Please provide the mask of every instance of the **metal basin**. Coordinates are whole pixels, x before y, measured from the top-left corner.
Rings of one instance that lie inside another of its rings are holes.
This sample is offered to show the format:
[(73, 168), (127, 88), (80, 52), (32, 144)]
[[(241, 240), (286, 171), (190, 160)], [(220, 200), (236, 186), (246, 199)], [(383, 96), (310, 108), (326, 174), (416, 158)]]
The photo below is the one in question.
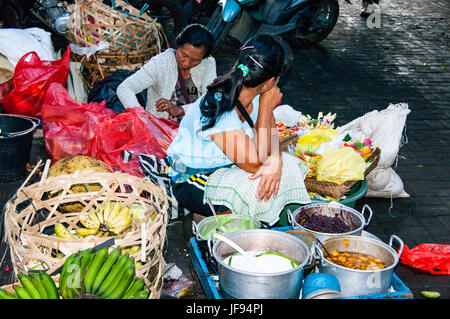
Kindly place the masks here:
[[(249, 216), (244, 216), (236, 214), (225, 214), (221, 215), (217, 215), (219, 222), (222, 227), (226, 232), (224, 235), (237, 231), (245, 230), (250, 229), (258, 229), (263, 228), (263, 224), (259, 221)], [(217, 226), (217, 222), (214, 216), (209, 216), (200, 221), (198, 224), (193, 221), (192, 224), (192, 231), (195, 236), (197, 240), (208, 240), (210, 234), (215, 231)]]
[[(299, 208), (292, 213), (288, 209), (288, 220), (291, 225), (295, 229), (312, 234), (319, 240), (323, 242), (329, 238), (345, 235), (353, 235), (360, 236), (363, 230), (370, 222), (373, 213), (369, 205), (364, 205), (361, 213), (354, 209), (338, 203), (333, 202), (331, 203), (318, 203), (306, 205)], [(352, 225), (352, 229), (348, 232), (334, 233), (327, 233), (318, 231), (302, 226), (298, 221), (299, 215), (305, 213), (312, 215), (325, 215), (329, 217), (340, 216), (347, 222)], [(366, 220), (364, 216), (366, 211), (370, 212)]]
[(211, 254), (216, 260), (218, 264), (219, 284), (222, 295), (226, 298), (249, 299), (298, 299), (299, 297), (304, 275), (304, 267), (311, 261), (312, 255), (303, 241), (293, 236), (279, 231), (266, 229), (259, 229), (257, 230), (246, 230), (232, 233), (225, 236), (246, 251), (277, 252), (281, 253), (295, 260), (299, 265), (291, 270), (273, 273), (261, 273), (244, 271), (230, 267), (230, 266), (222, 261), (237, 251), (221, 240), (214, 242), (214, 246), (211, 247), (213, 241), (208, 238), (208, 244)]
[[(401, 239), (395, 235), (392, 235), (388, 245), (378, 240), (366, 237), (358, 236), (342, 236), (330, 238), (322, 243), (325, 248), (330, 254), (334, 249), (340, 252), (348, 252), (361, 253), (372, 256), (379, 259), (384, 262), (386, 268), (375, 270), (363, 270), (353, 269), (341, 266), (329, 261), (324, 257), (326, 253), (323, 247), (316, 250), (319, 256), (320, 260), (317, 264), (320, 273), (327, 273), (333, 275), (338, 278), (341, 289), (341, 297), (347, 297), (371, 294), (382, 294), (387, 293), (391, 285), (393, 273), (403, 249), (403, 243)], [(395, 239), (399, 244), (399, 252), (393, 249), (392, 244)]]

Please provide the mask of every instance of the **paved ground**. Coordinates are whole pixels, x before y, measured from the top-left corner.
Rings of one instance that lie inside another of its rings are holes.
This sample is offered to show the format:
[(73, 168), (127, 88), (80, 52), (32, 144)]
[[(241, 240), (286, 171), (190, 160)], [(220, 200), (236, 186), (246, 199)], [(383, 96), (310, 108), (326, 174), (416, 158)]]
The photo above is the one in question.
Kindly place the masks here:
[[(280, 81), (284, 102), (305, 113), (313, 115), (320, 111), (337, 113), (336, 125), (342, 125), (370, 111), (384, 109), (391, 103), (407, 102), (411, 110), (406, 123), (407, 143), (400, 150), (396, 171), (402, 179), (406, 190), (412, 197), (400, 199), (362, 198), (357, 203), (355, 208), (360, 209), (365, 204), (369, 204), (375, 212), (367, 230), (387, 243), (392, 234), (398, 235), (410, 249), (422, 243), (450, 244), (450, 227), (449, 154), (448, 141), (450, 134), (450, 95), (449, 90), (450, 74), (446, 67), (450, 64), (449, 45), (449, 1), (418, 1), (398, 0), (394, 2), (382, 1), (379, 28), (369, 28), (365, 20), (359, 17), (360, 3), (355, 0), (353, 6), (341, 1), (341, 13), (336, 27), (332, 34), (317, 47), (301, 47), (294, 50), (295, 60), (290, 70)], [(165, 261), (176, 263), (188, 278), (197, 280), (186, 245), (191, 236), (191, 216), (172, 222), (168, 226), (168, 246)], [(422, 299), (421, 290), (431, 290), (441, 292), (441, 298), (450, 298), (450, 281), (448, 276), (437, 276), (399, 264), (395, 272), (411, 290), (415, 298)], [(233, 60), (235, 43), (227, 42), (221, 46), (216, 55), (219, 74), (224, 73)], [(0, 205), (2, 206), (22, 182), (0, 184)], [(3, 271), (8, 262), (8, 254), (0, 267), (1, 285), (10, 281), (9, 274)], [(39, 156), (47, 156), (35, 139), (33, 146), (32, 163)], [(198, 282), (193, 286), (194, 294), (191, 298), (206, 298)], [(6, 251), (2, 244), (0, 254), (0, 259)]]

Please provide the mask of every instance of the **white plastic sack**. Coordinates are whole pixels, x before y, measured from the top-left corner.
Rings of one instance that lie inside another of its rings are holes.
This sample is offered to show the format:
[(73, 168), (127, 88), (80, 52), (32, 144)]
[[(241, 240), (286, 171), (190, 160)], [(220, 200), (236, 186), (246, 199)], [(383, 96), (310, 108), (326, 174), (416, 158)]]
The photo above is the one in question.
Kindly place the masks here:
[(35, 28), (19, 29), (12, 28), (6, 29), (0, 29), (0, 53), (7, 57), (11, 64), (15, 67), (20, 58), (27, 53), (34, 51), (36, 52), (41, 60), (54, 61), (56, 57), (53, 46), (50, 33), (40, 28), (34, 27)]
[(340, 135), (344, 136), (348, 133), (354, 139), (358, 139), (367, 138), (371, 139), (373, 145), (377, 145), (381, 150), (380, 160), (377, 167), (366, 177), (368, 182), (368, 190), (366, 196), (371, 197), (393, 198), (402, 197), (409, 197), (409, 194), (405, 192), (402, 180), (391, 167), (395, 163), (402, 140), (402, 137), (407, 115), (411, 112), (406, 103), (400, 103), (398, 104), (391, 104), (385, 109), (381, 111), (376, 110), (368, 113), (337, 129)]
[(273, 112), (274, 118), (276, 123), (281, 122), (283, 122), (286, 126), (291, 127), (297, 125), (300, 119), (302, 113), (293, 109), (291, 106), (287, 105), (281, 105), (277, 107), (276, 107), (274, 111)]

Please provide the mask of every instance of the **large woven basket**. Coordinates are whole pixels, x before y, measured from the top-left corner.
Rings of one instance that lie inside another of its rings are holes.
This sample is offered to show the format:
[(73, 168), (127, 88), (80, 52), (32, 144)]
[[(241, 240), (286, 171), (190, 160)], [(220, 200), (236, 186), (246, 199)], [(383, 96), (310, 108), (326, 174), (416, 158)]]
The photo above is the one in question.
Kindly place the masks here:
[(100, 0), (75, 0), (74, 4), (69, 7), (69, 17), (66, 29), (66, 36), (70, 42), (81, 47), (94, 47), (101, 41), (109, 43), (108, 53), (100, 51), (89, 57), (82, 55), (72, 54), (72, 60), (83, 63), (83, 75), (91, 89), (99, 81), (110, 75), (119, 69), (134, 71), (140, 68), (155, 55), (162, 51), (162, 43), (165, 38), (161, 25), (153, 18), (148, 15), (145, 10), (141, 12), (136, 8), (121, 0), (113, 0), (114, 7), (106, 5)]
[[(324, 181), (318, 181), (314, 178), (307, 177), (304, 182), (306, 188), (308, 192), (316, 193), (325, 196), (329, 196), (339, 201), (345, 194), (349, 192), (352, 187), (359, 181), (357, 180), (353, 180), (344, 182), (343, 184), (339, 185), (337, 183)], [(366, 169), (364, 173), (365, 178), (378, 164), (380, 159), (381, 152), (380, 148), (376, 148), (369, 158), (366, 160), (372, 162)], [(292, 144), (295, 148), (298, 138), (298, 135), (292, 135), (285, 138), (280, 141), (280, 150), (283, 152), (288, 152), (288, 146)]]
[(103, 41), (108, 42), (110, 51), (123, 51), (142, 50), (151, 47), (156, 43), (161, 47), (161, 36), (160, 34), (161, 26), (155, 19), (151, 17), (145, 12), (141, 12), (136, 8), (121, 0), (116, 0), (112, 2), (116, 5), (112, 7), (105, 4), (100, 0), (75, 0), (74, 4), (68, 7), (69, 11), (69, 16), (66, 27), (66, 36), (71, 43), (86, 47), (95, 46), (98, 42)]
[[(68, 255), (85, 249), (94, 247), (106, 241), (114, 241), (110, 248), (129, 248), (136, 245), (140, 245), (140, 251), (130, 255), (142, 264), (136, 271), (136, 276), (145, 279), (145, 283), (151, 292), (149, 298), (154, 299), (159, 298), (162, 285), (162, 278), (165, 265), (163, 255), (168, 217), (169, 198), (166, 192), (148, 180), (123, 173), (100, 173), (89, 171), (78, 171), (73, 174), (51, 177), (47, 177), (50, 160), (46, 162), (41, 181), (28, 185), (22, 185), (12, 199), (6, 203), (4, 215), (5, 238), (9, 246), (12, 263), (16, 273), (28, 271), (27, 265), (31, 260), (42, 262), (47, 273), (52, 274), (57, 273)], [(64, 223), (70, 231), (78, 225), (80, 212), (72, 213), (63, 213), (59, 205), (74, 202), (81, 202), (84, 206), (82, 213), (97, 204), (108, 200), (121, 202), (124, 207), (136, 202), (148, 205), (154, 208), (144, 213), (148, 216), (156, 212), (156, 217), (141, 223), (136, 223), (136, 229), (125, 234), (112, 237), (102, 237), (90, 236), (80, 239), (70, 239), (60, 238), (54, 235), (54, 223)], [(70, 188), (74, 185), (87, 185), (97, 183), (101, 185), (100, 191), (81, 193), (73, 193)], [(34, 174), (39, 165), (38, 164), (27, 180)]]
[(154, 56), (161, 52), (160, 48), (156, 43), (151, 47), (146, 49), (129, 51), (115, 52), (106, 53), (102, 52), (98, 52), (88, 58), (84, 55), (80, 56), (81, 55), (72, 54), (72, 61), (82, 62), (83, 67), (82, 74), (88, 85), (91, 88), (98, 82), (120, 69), (125, 70), (134, 71), (140, 68)]

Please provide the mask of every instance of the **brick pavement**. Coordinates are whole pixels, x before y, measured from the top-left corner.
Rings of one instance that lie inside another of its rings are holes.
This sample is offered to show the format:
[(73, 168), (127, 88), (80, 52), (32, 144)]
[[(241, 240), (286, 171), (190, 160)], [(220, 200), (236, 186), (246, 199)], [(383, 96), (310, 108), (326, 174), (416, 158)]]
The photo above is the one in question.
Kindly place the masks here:
[[(406, 123), (407, 144), (400, 149), (396, 172), (400, 175), (411, 198), (394, 199), (391, 206), (390, 199), (376, 198), (361, 198), (356, 205), (357, 210), (367, 203), (373, 208), (374, 216), (367, 230), (387, 242), (392, 234), (396, 234), (411, 248), (422, 243), (433, 243), (450, 244), (449, 232), (450, 228), (449, 154), (448, 139), (450, 135), (449, 122), (450, 113), (449, 72), (446, 67), (450, 64), (449, 47), (449, 1), (418, 1), (398, 0), (394, 2), (381, 1), (381, 28), (368, 28), (365, 20), (359, 17), (360, 2), (355, 0), (353, 6), (341, 1), (341, 12), (335, 31), (317, 47), (300, 47), (294, 49), (295, 60), (291, 68), (279, 83), (284, 95), (282, 101), (305, 113), (313, 115), (320, 111), (337, 113), (336, 125), (342, 125), (373, 110), (382, 110), (392, 103), (407, 102), (411, 110)], [(189, 278), (196, 280), (185, 243), (191, 236), (191, 216), (168, 225), (168, 237), (169, 245), (166, 252), (166, 261), (176, 263)], [(412, 291), (415, 298), (421, 299), (420, 290), (434, 290), (441, 292), (441, 298), (450, 298), (450, 281), (448, 276), (437, 276), (399, 264), (395, 272)], [(232, 63), (236, 44), (229, 40), (217, 49), (218, 74), (224, 73)], [(1, 206), (18, 184), (11, 183), (7, 189), (0, 184)], [(193, 298), (205, 298), (200, 284), (195, 284)], [(35, 142), (33, 156), (46, 156)], [(2, 272), (0, 276), (2, 282), (8, 281), (7, 275)], [(0, 259), (5, 250), (2, 245)], [(5, 269), (6, 260), (0, 269)]]

